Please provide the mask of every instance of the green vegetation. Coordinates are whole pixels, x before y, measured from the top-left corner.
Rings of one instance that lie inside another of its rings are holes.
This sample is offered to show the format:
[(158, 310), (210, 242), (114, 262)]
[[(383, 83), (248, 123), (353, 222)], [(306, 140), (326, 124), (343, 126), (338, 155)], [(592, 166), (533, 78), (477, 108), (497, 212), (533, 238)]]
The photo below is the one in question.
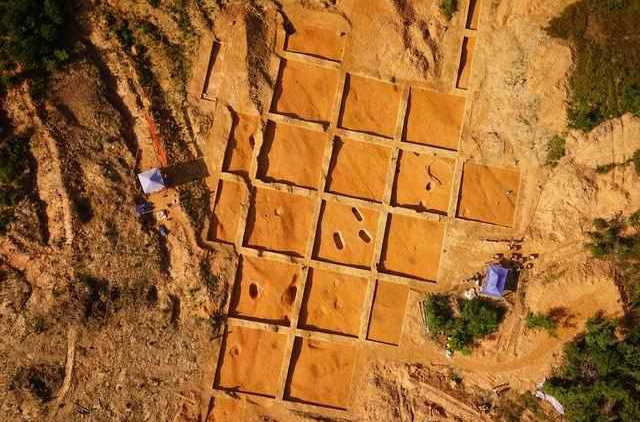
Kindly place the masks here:
[(640, 175), (640, 149), (635, 151), (631, 159), (632, 163), (633, 162), (636, 173), (636, 174)]
[(31, 157), (31, 153), (29, 147), (29, 139), (21, 136), (10, 135), (2, 137), (0, 132), (0, 235), (4, 235), (8, 230), (11, 223), (14, 219), (14, 212), (15, 208), (27, 195), (30, 191), (30, 186), (32, 182), (30, 171), (29, 161)]
[(0, 71), (14, 71), (19, 64), (22, 71), (29, 72), (52, 71), (70, 58), (69, 40), (67, 33), (71, 19), (67, 9), (68, 0), (0, 0)]
[(563, 363), (545, 383), (543, 388), (545, 392), (557, 398), (565, 406), (566, 418), (569, 422), (606, 421), (615, 421), (630, 422), (640, 420), (640, 334), (640, 330), (637, 325), (621, 339), (616, 334), (617, 323), (610, 319), (598, 317), (588, 320), (586, 333), (565, 346)]
[(610, 261), (615, 269), (615, 275), (623, 297), (627, 305), (634, 309), (640, 302), (640, 209), (627, 218), (617, 215), (608, 220), (600, 218), (594, 219), (594, 226), (595, 230), (587, 233), (591, 241), (587, 245), (594, 258)]
[(447, 295), (429, 295), (423, 303), (425, 322), (432, 336), (448, 336), (448, 346), (451, 350), (460, 351), (465, 354), (469, 354), (476, 340), (496, 331), (504, 315), (504, 309), (493, 302), (479, 298), (469, 300), (463, 299), (458, 302), (460, 309), (459, 315), (455, 316), (451, 306), (451, 298)]
[(640, 150), (636, 150), (632, 156), (623, 162), (618, 163), (614, 163), (614, 162), (601, 165), (597, 165), (595, 171), (599, 174), (607, 174), (616, 167), (620, 166), (621, 167), (625, 167), (633, 163), (636, 174), (640, 175)]
[(453, 16), (457, 10), (458, 4), (457, 0), (442, 0), (440, 4), (440, 8), (444, 15), (450, 20)]
[(548, 165), (552, 167), (555, 167), (560, 159), (565, 156), (566, 150), (565, 151), (566, 140), (561, 137), (556, 135), (548, 141), (547, 146), (547, 155), (545, 165)]
[(528, 329), (537, 330), (544, 330), (553, 335), (555, 334), (557, 327), (558, 323), (554, 317), (548, 314), (536, 313), (529, 312), (526, 319), (526, 325)]
[(569, 82), (569, 107), (568, 114), (571, 127), (585, 131), (590, 130), (605, 120), (618, 117), (629, 111), (640, 116), (640, 68), (637, 64), (637, 59), (640, 55), (640, 39), (637, 34), (640, 17), (640, 2), (636, 0), (582, 0), (567, 7), (560, 16), (553, 19), (547, 29), (548, 33), (552, 36), (568, 41), (574, 50), (575, 64)]
[(492, 411), (493, 420), (508, 422), (518, 422), (532, 420), (524, 415), (530, 413), (533, 415), (536, 422), (555, 420), (548, 417), (544, 412), (542, 408), (540, 399), (536, 398), (531, 392), (527, 392), (520, 394), (513, 392), (509, 392), (504, 396), (500, 397)]
[(597, 165), (595, 171), (599, 174), (606, 174), (608, 173), (616, 167), (616, 163), (607, 163), (609, 164)]

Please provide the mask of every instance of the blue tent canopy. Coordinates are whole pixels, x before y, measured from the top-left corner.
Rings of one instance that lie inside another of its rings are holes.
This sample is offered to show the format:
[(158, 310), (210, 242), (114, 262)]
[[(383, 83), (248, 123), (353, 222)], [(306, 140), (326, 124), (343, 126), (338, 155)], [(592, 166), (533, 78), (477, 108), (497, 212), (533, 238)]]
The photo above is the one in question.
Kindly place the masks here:
[(147, 194), (165, 189), (166, 187), (162, 174), (159, 168), (154, 168), (149, 170), (142, 173), (138, 174), (138, 178), (145, 194)]
[(482, 294), (498, 298), (502, 298), (505, 288), (506, 281), (510, 270), (498, 265), (488, 265), (487, 272), (482, 287), (481, 292)]

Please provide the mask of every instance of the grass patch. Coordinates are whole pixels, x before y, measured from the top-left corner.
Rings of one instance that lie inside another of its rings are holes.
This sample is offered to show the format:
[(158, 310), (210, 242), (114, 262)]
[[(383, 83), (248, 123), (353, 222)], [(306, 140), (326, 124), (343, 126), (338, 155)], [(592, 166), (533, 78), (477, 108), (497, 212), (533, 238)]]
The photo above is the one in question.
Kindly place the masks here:
[(570, 422), (595, 421), (640, 421), (640, 392), (638, 385), (640, 378), (640, 330), (636, 324), (622, 339), (616, 335), (617, 325), (615, 321), (605, 318), (597, 317), (590, 319), (587, 323), (586, 333), (565, 346), (563, 363), (545, 383), (543, 388), (545, 392), (557, 398), (565, 408), (566, 420)]
[(561, 15), (550, 21), (547, 31), (551, 36), (568, 41), (574, 50), (575, 63), (569, 82), (569, 123), (572, 128), (588, 131), (607, 119), (619, 117), (628, 112), (640, 116), (640, 67), (637, 59), (640, 55), (640, 38), (637, 34), (640, 20), (640, 2), (636, 0), (583, 0), (567, 7)]
[(442, 12), (447, 18), (449, 20), (451, 20), (454, 14), (457, 12), (458, 4), (457, 0), (442, 0), (440, 4), (440, 8)]
[(447, 337), (447, 347), (452, 350), (461, 352), (465, 354), (469, 354), (477, 340), (497, 331), (498, 327), (504, 316), (504, 308), (494, 303), (484, 299), (476, 298), (470, 300), (462, 299), (458, 301), (460, 310), (459, 315), (455, 315), (451, 306), (451, 297), (447, 295), (435, 295), (427, 295), (426, 300), (422, 303), (425, 321), (428, 329), (434, 337)]
[(552, 316), (548, 314), (536, 313), (529, 312), (526, 318), (526, 325), (528, 329), (535, 330), (542, 330), (547, 331), (550, 335), (555, 335), (558, 324), (556, 319)]
[(566, 152), (565, 145), (566, 147), (566, 140), (561, 137), (556, 135), (548, 141), (546, 149), (547, 151), (547, 155), (545, 164), (552, 167), (556, 167), (558, 162), (561, 158), (565, 156)]

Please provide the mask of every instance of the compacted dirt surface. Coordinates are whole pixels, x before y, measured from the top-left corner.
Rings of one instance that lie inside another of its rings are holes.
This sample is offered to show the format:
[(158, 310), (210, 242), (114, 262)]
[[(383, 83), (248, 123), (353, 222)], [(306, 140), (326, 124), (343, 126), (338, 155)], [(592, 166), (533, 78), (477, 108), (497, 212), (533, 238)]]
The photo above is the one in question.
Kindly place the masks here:
[[(618, 166), (605, 175), (594, 172), (597, 165), (625, 161), (640, 145), (640, 120), (629, 115), (603, 123), (589, 134), (566, 129), (566, 83), (573, 62), (570, 48), (543, 31), (571, 0), (461, 0), (450, 21), (435, 0), (355, 0), (88, 1), (77, 9), (80, 58), (50, 78), (47, 96), (37, 98), (25, 83), (9, 90), (1, 111), (16, 132), (32, 133), (34, 194), (0, 242), (0, 419), (10, 421), (295, 421), (502, 421), (491, 407), (502, 399), (493, 388), (504, 385), (514, 394), (535, 390), (561, 361), (563, 345), (575, 337), (594, 313), (620, 317), (624, 306), (609, 266), (593, 259), (583, 246), (593, 218), (634, 211), (640, 201), (640, 179), (630, 166)], [(521, 272), (517, 289), (505, 297), (506, 314), (498, 332), (482, 340), (470, 355), (446, 356), (444, 349), (426, 334), (420, 304), (427, 293), (462, 293), (472, 285), (463, 282), (516, 242), (524, 255), (537, 254), (533, 267)], [(554, 336), (525, 328), (528, 312), (560, 312), (562, 321)], [(135, 174), (157, 167), (165, 168), (168, 189), (144, 196)], [(566, 154), (556, 167), (545, 165), (547, 140), (560, 133), (566, 138)], [(155, 211), (139, 217), (134, 208), (146, 199)], [(543, 403), (548, 420), (559, 418)], [(533, 413), (524, 412), (521, 419), (535, 421)]]

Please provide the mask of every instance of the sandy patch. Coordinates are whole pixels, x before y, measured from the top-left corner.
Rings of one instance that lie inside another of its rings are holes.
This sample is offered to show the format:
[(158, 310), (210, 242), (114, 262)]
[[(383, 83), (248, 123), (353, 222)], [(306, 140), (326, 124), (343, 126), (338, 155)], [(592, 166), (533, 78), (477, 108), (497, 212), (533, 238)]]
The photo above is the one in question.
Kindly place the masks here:
[(402, 331), (402, 327), (407, 299), (409, 290), (408, 286), (393, 283), (378, 281), (376, 287), (373, 305), (370, 318), (367, 339), (371, 340), (395, 345), (399, 344)]
[(425, 280), (436, 281), (437, 277), (445, 225), (442, 223), (414, 218), (396, 214), (390, 214), (381, 257), (381, 270), (384, 272), (419, 278)]
[(447, 214), (451, 192), (455, 163), (453, 159), (438, 157), (406, 151), (402, 151), (399, 158), (398, 169), (392, 197), (392, 205), (410, 208), (420, 211), (426, 211)]
[(213, 398), (213, 408), (205, 422), (235, 422), (242, 419), (244, 412), (244, 401), (237, 399), (219, 397)]
[(330, 118), (338, 81), (338, 72), (331, 69), (283, 59), (279, 79), (274, 94), (272, 106), (273, 112), (307, 120), (327, 123)]
[(478, 25), (481, 6), (481, 0), (469, 0), (469, 9), (467, 18), (466, 29), (476, 30), (478, 29)]
[(294, 254), (304, 256), (307, 241), (312, 230), (313, 199), (268, 189), (256, 189), (247, 221), (247, 226), (245, 234), (245, 245), (254, 248)]
[(289, 326), (298, 287), (299, 267), (289, 264), (242, 256), (238, 271), (238, 277), (235, 284), (229, 312), (233, 316), (265, 322)]
[(301, 310), (299, 322), (300, 328), (319, 331), (349, 335), (357, 337), (359, 333), (363, 303), (367, 288), (367, 282), (365, 278), (351, 276), (318, 269), (310, 269)]
[(404, 141), (444, 148), (457, 151), (464, 117), (465, 105), (465, 98), (460, 96), (440, 93), (420, 89), (412, 88), (409, 99), (404, 137)]
[(459, 68), (458, 74), (457, 87), (461, 89), (468, 89), (469, 87), (472, 64), (473, 56), (476, 40), (475, 38), (464, 37), (462, 46), (460, 63)]
[(520, 175), (517, 171), (503, 168), (491, 167), (473, 163), (466, 163), (463, 170), (460, 198), (458, 209), (458, 217), (466, 219), (484, 222), (508, 227), (512, 227), (519, 185)]
[(347, 344), (341, 344), (324, 341), (296, 338), (293, 350), (290, 370), (284, 395), (287, 400), (304, 402), (345, 409), (349, 403), (349, 394), (356, 354), (355, 348)]
[(260, 156), (258, 173), (258, 177), (266, 181), (288, 183), (307, 188), (318, 188), (327, 137), (325, 133), (313, 131), (286, 124), (269, 122), (266, 129), (264, 142)]
[(310, 55), (335, 61), (341, 61), (346, 39), (346, 33), (321, 28), (307, 27), (296, 28), (296, 32), (288, 35), (286, 41), (285, 50)]
[(238, 210), (244, 206), (246, 200), (245, 192), (245, 188), (242, 184), (230, 181), (220, 180), (218, 187), (214, 209), (212, 224), (209, 233), (209, 238), (219, 241), (234, 243), (236, 239), (240, 217)]
[(383, 200), (391, 149), (381, 146), (357, 141), (335, 138), (333, 152), (326, 189), (330, 192), (358, 198), (379, 201)]
[(400, 88), (392, 84), (373, 79), (348, 74), (345, 83), (345, 92), (342, 109), (340, 115), (339, 124), (341, 128), (384, 136), (390, 138), (394, 136), (399, 104), (401, 99), (401, 93)]
[(244, 176), (248, 176), (250, 167), (253, 148), (255, 143), (254, 138), (255, 133), (258, 127), (259, 117), (238, 113), (233, 113), (231, 130), (223, 163), (223, 171), (239, 174)]
[(377, 211), (361, 207), (354, 207), (324, 200), (322, 207), (318, 232), (314, 249), (314, 258), (321, 260), (366, 268), (370, 268), (377, 229), (379, 215)]
[(282, 366), (287, 339), (285, 335), (267, 331), (237, 326), (229, 326), (222, 347), (221, 356), (215, 382), (216, 388), (227, 389), (272, 397), (276, 395)]

